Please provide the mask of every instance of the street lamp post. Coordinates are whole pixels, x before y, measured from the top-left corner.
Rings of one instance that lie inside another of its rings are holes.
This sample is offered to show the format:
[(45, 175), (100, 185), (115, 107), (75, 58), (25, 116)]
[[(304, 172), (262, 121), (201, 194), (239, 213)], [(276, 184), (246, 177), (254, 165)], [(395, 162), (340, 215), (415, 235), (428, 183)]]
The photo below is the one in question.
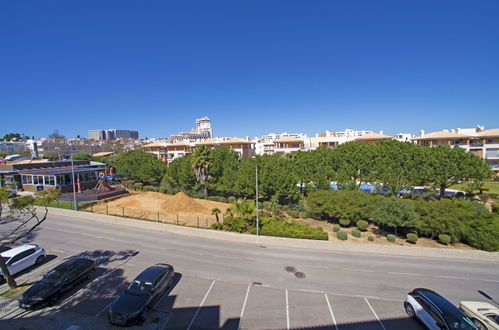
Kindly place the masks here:
[(74, 210), (77, 211), (77, 207), (76, 190), (75, 176), (74, 169), (74, 164), (72, 148), (72, 144), (70, 144), (70, 156), (71, 160), (72, 176), (73, 195), (73, 200)]
[(258, 166), (257, 159), (255, 156), (256, 172), (256, 234), (258, 237), (259, 233), (259, 214), (258, 195)]

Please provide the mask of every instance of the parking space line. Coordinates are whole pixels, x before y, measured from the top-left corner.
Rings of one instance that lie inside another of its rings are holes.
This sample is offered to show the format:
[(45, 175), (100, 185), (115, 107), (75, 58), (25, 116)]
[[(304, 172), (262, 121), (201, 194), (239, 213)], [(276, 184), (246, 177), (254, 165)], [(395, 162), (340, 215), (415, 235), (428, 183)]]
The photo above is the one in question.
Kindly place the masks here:
[(238, 330), (240, 329), (240, 324), (243, 317), (246, 305), (250, 290), (251, 286), (252, 285), (248, 285), (248, 286), (245, 297), (242, 308), (238, 324), (237, 329)]
[(288, 290), (285, 290), (286, 296), (286, 316), (287, 326), (287, 330), (291, 329), (290, 328), (289, 311), (289, 303), (288, 294)]
[(377, 320), (383, 329), (383, 330), (387, 330), (386, 329), (383, 324), (381, 320), (380, 320), (378, 316), (369, 302), (367, 298), (364, 298), (364, 299), (371, 310), (375, 316)]
[(329, 310), (332, 318), (332, 320), (336, 330), (338, 330), (338, 328), (335, 317), (332, 310), (327, 294), (324, 294)]
[(359, 269), (345, 268), (340, 268), (340, 270), (348, 271), (359, 272), (374, 273), (374, 271), (370, 270)]
[(188, 327), (187, 326), (187, 330), (191, 330), (190, 329), (196, 318), (205, 301), (209, 294), (213, 286), (216, 281), (217, 280), (213, 280), (204, 297), (196, 311), (196, 312), (193, 317)]

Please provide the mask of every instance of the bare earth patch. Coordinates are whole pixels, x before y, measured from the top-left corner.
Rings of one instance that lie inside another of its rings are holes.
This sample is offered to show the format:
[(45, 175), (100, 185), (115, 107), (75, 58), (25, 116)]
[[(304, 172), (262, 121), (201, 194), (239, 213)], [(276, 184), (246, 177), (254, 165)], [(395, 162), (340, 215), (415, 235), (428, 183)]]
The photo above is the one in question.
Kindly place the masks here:
[[(434, 240), (426, 238), (419, 238), (416, 244), (411, 244), (404, 239), (399, 237), (396, 238), (395, 242), (390, 242), (386, 239), (386, 235), (391, 233), (382, 232), (377, 226), (371, 224), (366, 232), (361, 232), (361, 237), (357, 238), (351, 235), (352, 230), (356, 229), (356, 226), (346, 227), (348, 228), (341, 227), (341, 230), (348, 233), (348, 240), (346, 241), (370, 244), (384, 244), (388, 245), (411, 246), (427, 247), (449, 249), (462, 249), (473, 250), (475, 249), (465, 244), (460, 243), (452, 245), (443, 245)], [(316, 228), (318, 227), (322, 227), (324, 231), (328, 233), (329, 239), (331, 241), (342, 241), (336, 238), (336, 234), (333, 230), (333, 226), (336, 225), (325, 221), (321, 221), (308, 218), (309, 219), (293, 219), (299, 223), (306, 224)], [(373, 242), (368, 241), (368, 236), (374, 236), (375, 238)]]

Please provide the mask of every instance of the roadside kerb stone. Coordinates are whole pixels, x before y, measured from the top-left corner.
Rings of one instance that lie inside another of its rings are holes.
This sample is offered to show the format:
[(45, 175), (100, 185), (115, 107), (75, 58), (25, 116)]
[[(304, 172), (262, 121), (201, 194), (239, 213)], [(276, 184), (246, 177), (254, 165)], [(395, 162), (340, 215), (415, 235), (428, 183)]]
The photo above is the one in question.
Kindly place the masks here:
[(407, 256), (463, 260), (493, 262), (499, 263), (499, 252), (489, 252), (478, 250), (444, 249), (423, 247), (409, 246), (386, 245), (367, 243), (340, 242), (300, 239), (251, 235), (196, 228), (129, 218), (125, 218), (88, 212), (54, 208), (50, 208), (49, 215), (54, 215), (70, 217), (97, 222), (121, 226), (124, 226), (148, 230), (208, 239), (219, 240), (275, 247), (303, 249), (310, 249), (334, 252), (344, 252), (368, 254), (377, 254), (397, 256)]

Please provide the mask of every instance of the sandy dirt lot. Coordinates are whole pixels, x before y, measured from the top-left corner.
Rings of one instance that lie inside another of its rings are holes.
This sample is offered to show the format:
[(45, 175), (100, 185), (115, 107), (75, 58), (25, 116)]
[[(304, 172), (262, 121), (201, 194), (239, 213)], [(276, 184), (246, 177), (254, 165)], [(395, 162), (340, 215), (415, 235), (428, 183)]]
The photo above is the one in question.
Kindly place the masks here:
[(222, 213), (229, 208), (231, 204), (192, 198), (181, 192), (173, 196), (155, 192), (138, 192), (109, 201), (104, 201), (91, 207), (93, 212), (105, 214), (109, 214), (149, 220), (172, 223), (177, 223), (178, 216), (178, 224), (190, 226), (198, 226), (199, 220), (199, 227), (207, 227), (216, 222), (216, 217), (210, 214), (212, 209), (217, 208), (221, 211), (219, 218), (222, 222)]

